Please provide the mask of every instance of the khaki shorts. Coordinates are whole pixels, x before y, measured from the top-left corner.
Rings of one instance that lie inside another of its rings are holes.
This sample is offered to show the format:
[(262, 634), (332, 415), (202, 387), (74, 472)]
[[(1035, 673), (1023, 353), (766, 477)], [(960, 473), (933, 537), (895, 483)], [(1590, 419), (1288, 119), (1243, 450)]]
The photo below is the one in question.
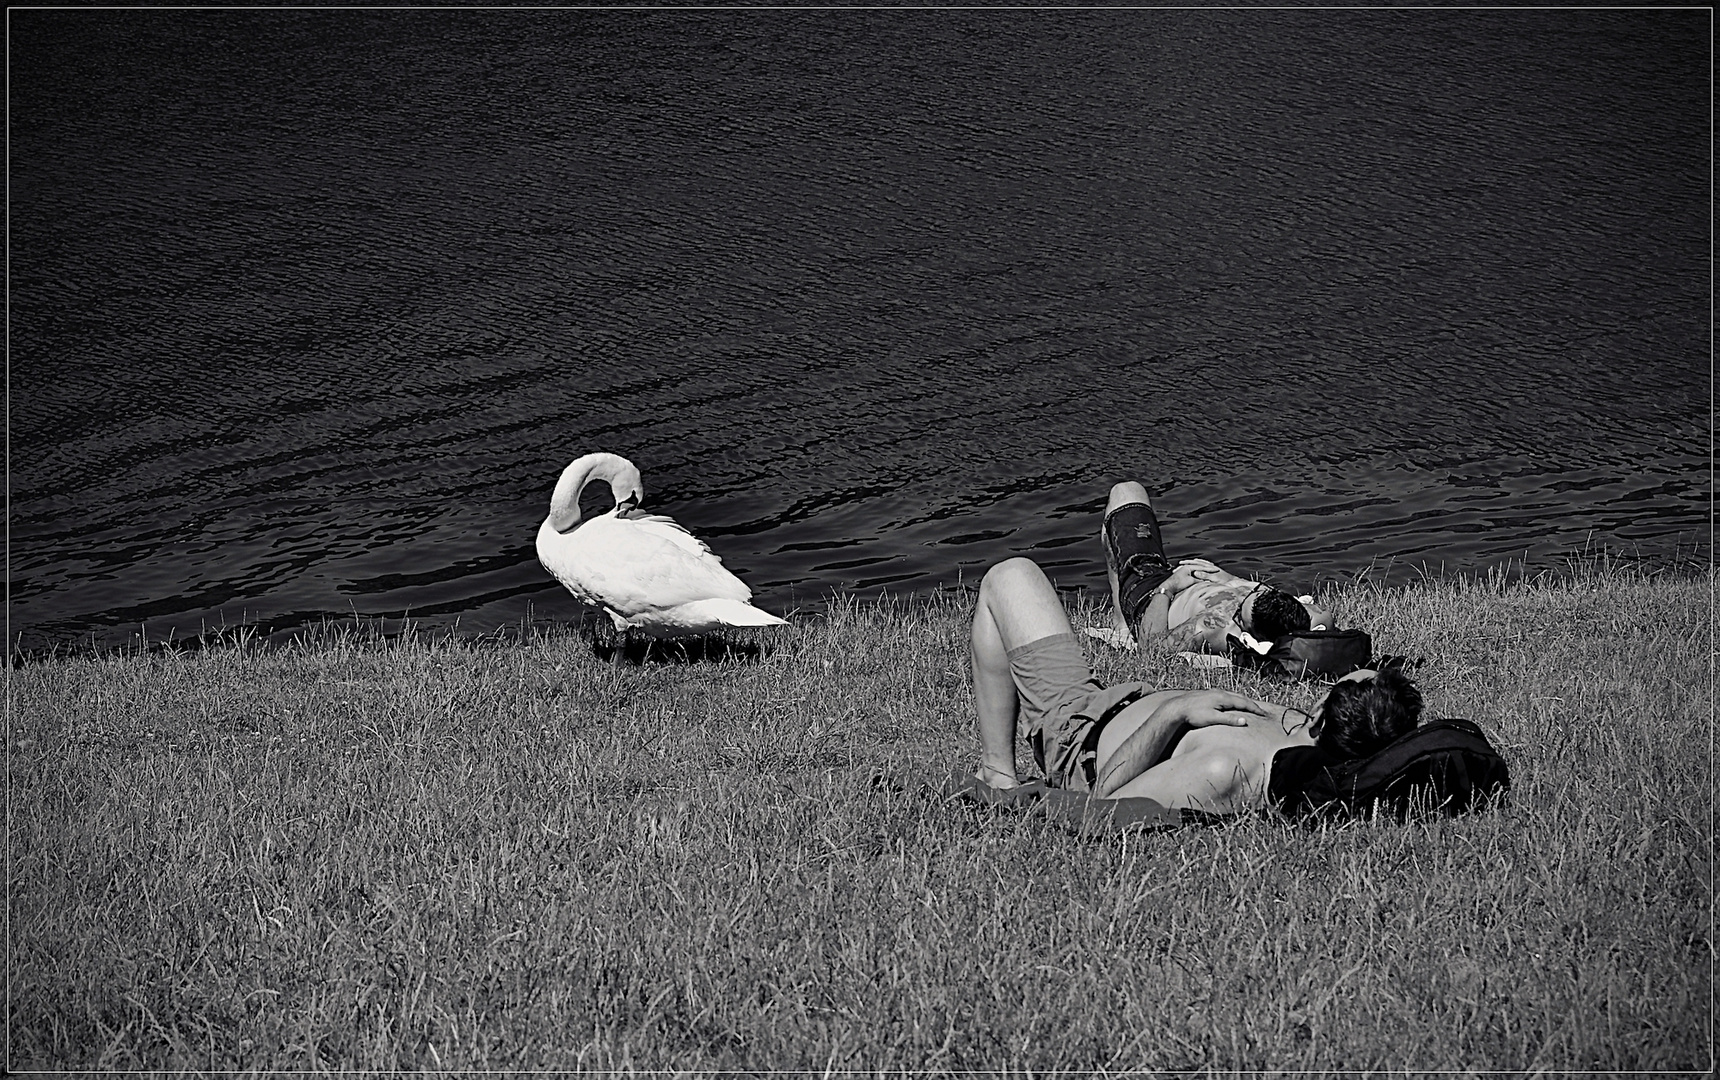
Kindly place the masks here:
[(1020, 702), (1018, 725), (1033, 750), (1035, 762), (1051, 786), (1086, 792), (1092, 787), (1096, 765), (1096, 724), (1124, 698), (1138, 695), (1145, 687), (1140, 683), (1121, 683), (1106, 689), (1094, 676), (1073, 633), (1045, 637), (1011, 649), (1007, 654)]

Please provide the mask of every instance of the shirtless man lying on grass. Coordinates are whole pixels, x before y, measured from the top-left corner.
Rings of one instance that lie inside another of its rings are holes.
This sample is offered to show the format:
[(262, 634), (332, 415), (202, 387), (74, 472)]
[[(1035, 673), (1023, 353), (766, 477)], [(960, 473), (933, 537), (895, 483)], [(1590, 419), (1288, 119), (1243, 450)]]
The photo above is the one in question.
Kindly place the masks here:
[(1314, 715), (1221, 690), (1153, 690), (1135, 682), (1105, 688), (1094, 678), (1054, 588), (1037, 563), (1017, 557), (991, 567), (982, 582), (972, 628), (971, 652), (982, 761), (975, 778), (996, 789), (1017, 786), (1014, 737), (1021, 727), (1048, 784), (1105, 797), (1147, 797), (1166, 807), (1226, 814), (1264, 807), (1273, 799), (1272, 767), (1275, 756), (1285, 748), (1317, 745), (1344, 759), (1366, 757), (1416, 726), (1422, 709), (1420, 691), (1398, 671), (1358, 671), (1337, 682)]
[(1144, 486), (1125, 481), (1112, 487), (1101, 531), (1106, 552), (1113, 607), (1113, 624), (1108, 632), (1092, 631), (1093, 635), (1121, 648), (1135, 648), (1137, 641), (1162, 639), (1170, 650), (1228, 654), (1228, 636), (1243, 640), (1275, 641), (1291, 633), (1329, 625), (1330, 615), (1313, 607), (1310, 598), (1300, 599), (1256, 581), (1240, 578), (1203, 559), (1182, 560), (1174, 570), (1166, 559), (1160, 529)]

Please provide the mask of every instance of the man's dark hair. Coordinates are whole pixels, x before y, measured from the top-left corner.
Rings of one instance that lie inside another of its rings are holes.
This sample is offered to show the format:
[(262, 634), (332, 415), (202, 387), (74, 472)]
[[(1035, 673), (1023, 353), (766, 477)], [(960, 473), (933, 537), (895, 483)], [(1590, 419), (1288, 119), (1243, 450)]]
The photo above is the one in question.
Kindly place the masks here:
[(1268, 588), (1257, 595), (1253, 603), (1251, 618), (1252, 626), (1251, 634), (1259, 640), (1276, 642), (1293, 633), (1306, 632), (1311, 627), (1307, 610), (1295, 597), (1277, 590)]
[(1371, 679), (1335, 683), (1319, 713), (1318, 747), (1345, 760), (1369, 756), (1417, 726), (1424, 704), (1419, 688), (1398, 670), (1378, 671)]

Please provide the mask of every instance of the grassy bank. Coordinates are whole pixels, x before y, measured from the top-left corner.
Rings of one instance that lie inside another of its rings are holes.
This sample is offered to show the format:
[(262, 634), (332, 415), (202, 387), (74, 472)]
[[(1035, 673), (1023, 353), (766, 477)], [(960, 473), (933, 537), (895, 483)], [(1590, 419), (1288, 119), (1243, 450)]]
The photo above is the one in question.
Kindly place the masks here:
[[(1712, 1050), (1711, 579), (1597, 571), (1568, 580), (1452, 582), (1331, 594), (1343, 622), (1371, 628), (1379, 651), (1418, 656), (1430, 714), (1477, 718), (1511, 759), (1515, 796), (1506, 810), (1452, 822), (1297, 830), (1267, 820), (1095, 841), (942, 803), (935, 789), (954, 763), (974, 758), (964, 651), (971, 594), (849, 605), (714, 661), (606, 664), (576, 632), (539, 627), (517, 641), (384, 641), (337, 629), (279, 651), (244, 647), (37, 662), (10, 671), (10, 1067), (297, 1070), (306, 1068), (1055, 1069), (1708, 1069)], [(1316, 691), (1093, 647), (1102, 677), (1223, 685), (1308, 707)], [(1099, 615), (1072, 596), (1078, 625)]]

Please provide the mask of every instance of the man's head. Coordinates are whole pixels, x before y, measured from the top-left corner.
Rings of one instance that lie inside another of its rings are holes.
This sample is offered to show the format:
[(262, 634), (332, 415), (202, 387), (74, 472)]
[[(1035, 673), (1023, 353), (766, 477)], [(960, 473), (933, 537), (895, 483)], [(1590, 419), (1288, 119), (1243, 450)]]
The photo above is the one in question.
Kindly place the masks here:
[(1243, 627), (1258, 640), (1276, 642), (1293, 633), (1307, 632), (1311, 626), (1307, 609), (1292, 595), (1270, 588), (1262, 588), (1254, 594), (1248, 607), (1248, 625)]
[(1319, 747), (1336, 757), (1350, 759), (1371, 755), (1418, 725), (1423, 703), (1419, 689), (1397, 669), (1375, 671), (1364, 669), (1345, 676), (1333, 686), (1318, 711), (1312, 733)]

